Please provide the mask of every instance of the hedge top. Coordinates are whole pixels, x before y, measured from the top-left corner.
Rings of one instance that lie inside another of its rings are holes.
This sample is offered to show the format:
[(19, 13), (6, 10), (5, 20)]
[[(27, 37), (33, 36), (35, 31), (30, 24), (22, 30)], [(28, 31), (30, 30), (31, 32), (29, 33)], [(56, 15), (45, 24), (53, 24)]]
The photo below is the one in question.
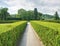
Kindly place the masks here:
[(34, 22), (44, 26), (55, 30), (60, 31), (60, 24), (58, 23), (49, 22), (39, 21), (34, 21)]
[(19, 21), (17, 22), (4, 24), (0, 24), (0, 34), (4, 32), (8, 31), (21, 24), (27, 21)]

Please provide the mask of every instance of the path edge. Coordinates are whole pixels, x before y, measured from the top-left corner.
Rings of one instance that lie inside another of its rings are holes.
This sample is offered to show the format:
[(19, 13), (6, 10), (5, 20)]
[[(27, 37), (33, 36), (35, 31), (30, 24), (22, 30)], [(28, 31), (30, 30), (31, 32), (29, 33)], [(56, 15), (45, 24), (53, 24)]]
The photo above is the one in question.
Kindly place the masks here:
[(42, 45), (43, 46), (44, 46), (43, 42), (42, 41), (36, 32), (32, 25), (30, 24), (32, 28), (35, 35), (39, 41)]

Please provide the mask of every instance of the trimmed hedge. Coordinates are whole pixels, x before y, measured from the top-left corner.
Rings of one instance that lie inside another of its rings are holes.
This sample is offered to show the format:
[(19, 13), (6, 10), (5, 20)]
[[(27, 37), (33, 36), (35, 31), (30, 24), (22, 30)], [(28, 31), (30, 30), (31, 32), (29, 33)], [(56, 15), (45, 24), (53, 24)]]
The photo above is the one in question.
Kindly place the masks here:
[[(33, 27), (37, 33), (39, 37), (40, 37), (43, 42), (45, 46), (60, 46), (60, 33), (56, 30), (50, 28), (39, 24), (36, 22), (31, 22), (31, 23)], [(42, 24), (43, 24), (43, 23), (42, 22)]]
[(60, 20), (43, 20), (41, 21), (49, 22), (60, 23)]
[(13, 23), (18, 21), (20, 20), (0, 20), (0, 23)]
[[(23, 22), (19, 24), (18, 22), (17, 22), (13, 24), (12, 28), (7, 31), (0, 34), (0, 46), (16, 46), (16, 43), (19, 37), (21, 37), (23, 33), (26, 26), (26, 22)], [(16, 25), (16, 26), (15, 27), (15, 25)]]

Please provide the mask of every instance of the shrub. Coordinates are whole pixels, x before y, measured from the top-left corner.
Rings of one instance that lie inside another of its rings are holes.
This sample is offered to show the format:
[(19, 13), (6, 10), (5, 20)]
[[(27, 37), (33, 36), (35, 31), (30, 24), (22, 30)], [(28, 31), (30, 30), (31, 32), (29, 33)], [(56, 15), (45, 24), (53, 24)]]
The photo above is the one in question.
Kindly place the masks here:
[(6, 32), (2, 32), (0, 35), (0, 46), (16, 46), (17, 41), (19, 38), (20, 37), (21, 37), (23, 33), (26, 26), (26, 22), (15, 22), (17, 23), (13, 23), (11, 28), (7, 31)]
[[(43, 23), (41, 23), (39, 21), (35, 21), (35, 22), (32, 21), (31, 23), (34, 29), (34, 28), (38, 35), (41, 39), (42, 40), (45, 46), (60, 46), (60, 42), (59, 41), (60, 41), (60, 33), (59, 33), (59, 30), (57, 30), (58, 27), (57, 28), (51, 28), (55, 26), (51, 26), (50, 28), (49, 23), (46, 22), (46, 23), (43, 22)], [(58, 26), (57, 23), (56, 26)], [(42, 22), (42, 21), (41, 22)], [(54, 25), (54, 24), (53, 24)], [(48, 25), (48, 26), (47, 26)]]

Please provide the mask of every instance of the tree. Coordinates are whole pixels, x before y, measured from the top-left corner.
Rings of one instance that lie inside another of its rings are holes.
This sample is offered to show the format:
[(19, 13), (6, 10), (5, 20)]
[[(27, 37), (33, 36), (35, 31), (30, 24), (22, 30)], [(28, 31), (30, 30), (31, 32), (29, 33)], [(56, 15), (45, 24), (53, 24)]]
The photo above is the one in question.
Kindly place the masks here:
[(41, 20), (42, 20), (42, 13), (39, 12), (38, 15), (38, 19)]
[(0, 10), (1, 20), (6, 20), (8, 15), (9, 15), (8, 10), (8, 8), (1, 8)]
[(41, 14), (40, 12), (39, 14), (36, 7), (33, 12), (32, 10), (27, 11), (23, 9), (19, 9), (18, 12), (18, 17), (19, 15), (21, 19), (24, 20), (34, 20), (35, 19), (36, 20), (41, 18), (38, 18), (42, 15)]
[(59, 16), (57, 10), (55, 13), (55, 20), (59, 20)]
[(28, 19), (30, 20), (34, 19), (34, 12), (32, 10), (28, 10), (30, 11), (27, 11)]
[(18, 12), (18, 14), (22, 20), (26, 19), (27, 15), (26, 17), (27, 13), (26, 10), (22, 9), (19, 9)]
[(37, 8), (34, 8), (34, 12), (35, 20), (39, 19), (38, 18), (38, 13)]

